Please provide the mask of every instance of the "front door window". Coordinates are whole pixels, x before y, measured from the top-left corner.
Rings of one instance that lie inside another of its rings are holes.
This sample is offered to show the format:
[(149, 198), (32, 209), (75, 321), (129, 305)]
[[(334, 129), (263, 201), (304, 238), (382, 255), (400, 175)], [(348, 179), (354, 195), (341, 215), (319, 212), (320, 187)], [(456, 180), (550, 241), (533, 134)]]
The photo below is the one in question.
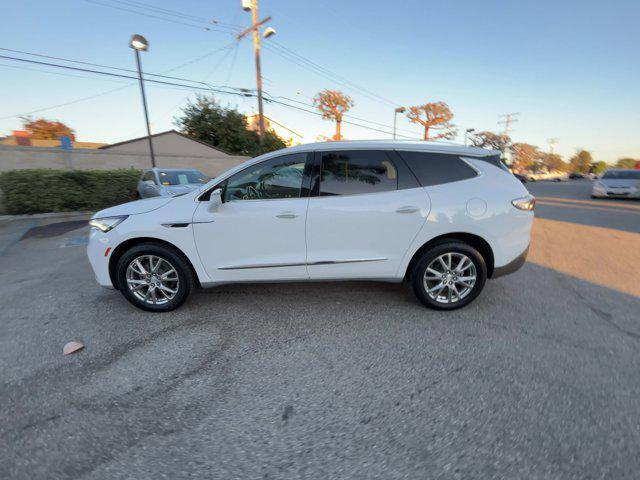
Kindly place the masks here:
[(280, 156), (249, 167), (228, 179), (224, 194), (224, 201), (250, 200), (292, 199), (301, 197), (304, 172), (307, 153), (298, 153), (289, 155)]

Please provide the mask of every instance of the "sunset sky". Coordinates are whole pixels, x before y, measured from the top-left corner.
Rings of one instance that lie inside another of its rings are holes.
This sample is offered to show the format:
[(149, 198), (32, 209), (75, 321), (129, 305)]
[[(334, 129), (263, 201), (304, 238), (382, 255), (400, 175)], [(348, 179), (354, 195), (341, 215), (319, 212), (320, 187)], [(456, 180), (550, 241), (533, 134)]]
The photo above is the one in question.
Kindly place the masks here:
[[(390, 133), (394, 107), (445, 100), (454, 112), (460, 142), (464, 128), (499, 131), (499, 114), (520, 112), (511, 138), (548, 149), (548, 138), (559, 138), (554, 150), (567, 158), (580, 147), (591, 151), (595, 159), (611, 162), (626, 156), (640, 158), (640, 66), (638, 50), (640, 46), (640, 3), (636, 1), (485, 1), (430, 2), (425, 0), (382, 1), (370, 0), (260, 0), (260, 18), (270, 15), (277, 34), (264, 42), (263, 59), (264, 87), (269, 94), (308, 104), (316, 92), (325, 88), (339, 89), (351, 96), (356, 103), (351, 113), (360, 122)], [(135, 68), (133, 52), (127, 45), (132, 33), (144, 34), (150, 42), (150, 51), (143, 54), (144, 70), (234, 87), (255, 88), (255, 69), (250, 41), (235, 42), (234, 25), (247, 26), (251, 15), (242, 11), (240, 0), (135, 0), (67, 0), (15, 2), (4, 4), (0, 47), (125, 68)], [(0, 59), (0, 136), (20, 127), (19, 115), (42, 109), (32, 115), (61, 120), (76, 130), (79, 140), (111, 142), (145, 135), (138, 85), (133, 81), (55, 69)], [(181, 87), (147, 86), (153, 132), (174, 128), (172, 121), (195, 92)], [(333, 124), (308, 113), (268, 103), (265, 114), (303, 135), (305, 143), (333, 133)], [(345, 124), (342, 134), (348, 139), (387, 138), (391, 135)], [(256, 99), (218, 94), (219, 100), (249, 114), (256, 109)], [(399, 117), (399, 134), (420, 138), (420, 128)], [(211, 18), (222, 23), (208, 31), (203, 28)], [(36, 58), (0, 50), (0, 55)]]

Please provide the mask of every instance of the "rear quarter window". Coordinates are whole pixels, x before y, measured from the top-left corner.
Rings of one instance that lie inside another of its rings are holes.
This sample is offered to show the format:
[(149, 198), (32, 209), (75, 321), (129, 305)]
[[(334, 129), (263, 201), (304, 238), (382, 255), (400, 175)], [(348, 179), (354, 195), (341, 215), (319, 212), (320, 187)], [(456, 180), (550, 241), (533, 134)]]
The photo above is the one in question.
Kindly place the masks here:
[(412, 171), (420, 183), (424, 187), (455, 182), (472, 178), (477, 176), (477, 172), (465, 162), (457, 155), (426, 152), (398, 151), (398, 153)]

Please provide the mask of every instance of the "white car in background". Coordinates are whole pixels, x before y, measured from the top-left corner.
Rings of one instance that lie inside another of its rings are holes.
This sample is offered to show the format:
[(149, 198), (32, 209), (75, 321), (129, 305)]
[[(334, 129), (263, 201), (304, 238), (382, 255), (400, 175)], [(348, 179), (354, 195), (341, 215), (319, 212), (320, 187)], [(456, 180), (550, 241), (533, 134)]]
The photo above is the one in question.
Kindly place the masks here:
[(595, 180), (592, 187), (592, 198), (640, 198), (640, 170), (624, 169), (608, 169), (599, 180)]
[(137, 192), (140, 198), (146, 198), (160, 196), (173, 196), (185, 193), (200, 187), (211, 179), (198, 170), (194, 169), (162, 168), (153, 168), (148, 170), (144, 171), (138, 183)]
[(196, 190), (177, 197), (150, 198), (109, 208), (94, 215), (87, 253), (99, 284), (120, 290), (127, 300), (143, 310), (168, 311), (181, 305), (195, 286), (205, 287), (238, 282), (265, 282), (335, 280), (374, 280), (409, 283), (420, 301), (428, 307), (447, 310), (466, 306), (480, 294), (486, 280), (516, 271), (525, 261), (529, 245), (535, 200), (500, 161), (499, 152), (467, 147), (419, 142), (377, 141), (353, 141), (302, 145), (266, 154), (234, 168)]

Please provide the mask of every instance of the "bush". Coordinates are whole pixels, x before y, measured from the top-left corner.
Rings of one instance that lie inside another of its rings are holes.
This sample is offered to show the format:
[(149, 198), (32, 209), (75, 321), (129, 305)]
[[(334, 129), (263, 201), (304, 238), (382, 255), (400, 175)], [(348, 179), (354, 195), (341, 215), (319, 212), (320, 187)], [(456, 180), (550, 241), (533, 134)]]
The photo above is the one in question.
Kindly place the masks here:
[(10, 214), (19, 214), (87, 210), (94, 211), (136, 199), (136, 188), (141, 172), (133, 169), (73, 171), (46, 169), (29, 169), (27, 170), (16, 170), (0, 173), (0, 189), (3, 193), (5, 210)]

